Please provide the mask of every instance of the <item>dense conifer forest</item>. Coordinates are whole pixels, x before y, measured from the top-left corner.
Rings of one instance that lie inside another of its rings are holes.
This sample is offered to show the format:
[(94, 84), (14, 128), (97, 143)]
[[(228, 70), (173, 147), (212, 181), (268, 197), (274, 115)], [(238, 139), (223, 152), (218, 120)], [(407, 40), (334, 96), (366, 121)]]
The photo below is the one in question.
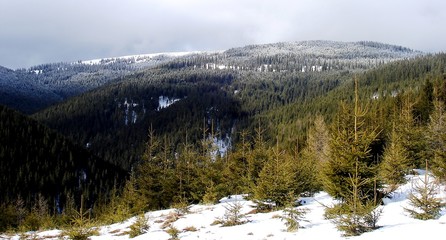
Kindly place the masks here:
[[(446, 54), (427, 55), (395, 61), (367, 55), (352, 60), (354, 56), (338, 59), (334, 56), (300, 58), (289, 54), (260, 55), (271, 47), (256, 49), (249, 46), (242, 49), (232, 49), (223, 54), (194, 55), (174, 60), (119, 78), (114, 82), (81, 94), (31, 115), (33, 120), (2, 107), (2, 138), (2, 172), (18, 169), (2, 175), (2, 183), (9, 189), (3, 197), (4, 219), (21, 219), (1, 222), (1, 228), (36, 228), (12, 210), (17, 208), (17, 201), (23, 198), (28, 210), (23, 216), (31, 216), (33, 205), (41, 195), (47, 199), (50, 207), (46, 213), (53, 218), (61, 217), (69, 204), (59, 204), (61, 196), (82, 195), (91, 208), (93, 217), (103, 223), (120, 221), (144, 211), (172, 207), (183, 208), (192, 203), (213, 203), (230, 194), (246, 194), (258, 203), (258, 211), (291, 206), (298, 196), (310, 196), (314, 193), (323, 190), (339, 200), (339, 204), (327, 208), (326, 215), (347, 235), (357, 235), (375, 229), (379, 214), (376, 210), (381, 198), (389, 194), (404, 181), (404, 176), (414, 168), (424, 168), (428, 159), (430, 168), (438, 179), (445, 180), (444, 104), (446, 99)], [(376, 47), (408, 53), (412, 50), (362, 41), (362, 47)], [(39, 169), (34, 176), (30, 174), (11, 182), (23, 167)], [(51, 192), (44, 192), (54, 182), (67, 181), (66, 189), (50, 188)], [(58, 169), (43, 177), (36, 175), (50, 166)], [(81, 212), (87, 209), (79, 198), (73, 208)], [(166, 97), (171, 102), (170, 106), (160, 106)], [(27, 135), (29, 143), (17, 146)], [(288, 44), (272, 46), (284, 50)], [(224, 149), (218, 144), (225, 140), (227, 144)], [(125, 185), (120, 185), (122, 176), (126, 176)], [(68, 223), (52, 220), (54, 225)], [(87, 149), (75, 147), (71, 141)], [(30, 188), (21, 188), (13, 182)], [(56, 134), (53, 130), (67, 137)]]
[[(80, 196), (83, 196), (86, 206), (92, 207), (100, 198), (107, 198), (113, 187), (122, 185), (126, 177), (126, 172), (96, 157), (86, 150), (74, 144), (64, 137), (32, 119), (6, 107), (0, 106), (0, 168), (1, 172), (0, 183), (1, 192), (0, 199), (0, 206), (2, 214), (0, 228), (4, 231), (6, 226), (18, 226), (25, 222), (29, 224), (37, 218), (61, 214), (67, 208), (67, 203), (77, 207), (80, 203)], [(45, 213), (37, 213), (36, 207), (41, 209)], [(37, 217), (33, 214), (42, 214)], [(20, 216), (15, 215), (20, 212)]]

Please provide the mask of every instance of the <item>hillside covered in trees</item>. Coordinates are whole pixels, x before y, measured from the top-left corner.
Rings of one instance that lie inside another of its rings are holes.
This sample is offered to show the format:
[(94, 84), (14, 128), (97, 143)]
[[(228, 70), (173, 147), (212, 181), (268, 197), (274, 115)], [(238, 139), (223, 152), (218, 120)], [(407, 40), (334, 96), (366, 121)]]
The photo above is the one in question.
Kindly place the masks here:
[(25, 222), (32, 224), (32, 217), (41, 218), (62, 213), (71, 203), (73, 207), (80, 205), (80, 196), (83, 195), (86, 206), (91, 206), (101, 198), (107, 198), (113, 187), (121, 185), (127, 176), (126, 172), (96, 157), (81, 147), (77, 146), (59, 134), (42, 125), (34, 120), (6, 107), (0, 106), (0, 207), (2, 214), (0, 222), (0, 229), (5, 230), (6, 225), (17, 226)]
[[(151, 124), (159, 135), (167, 134), (171, 140), (173, 148), (177, 148), (180, 140), (188, 138), (189, 142), (196, 145), (203, 138), (207, 138), (212, 131), (218, 142), (230, 139), (237, 143), (237, 135), (231, 133), (246, 129), (253, 130), (259, 121), (254, 119), (262, 118), (264, 127), (268, 128), (272, 119), (261, 117), (271, 111), (289, 106), (301, 106), (312, 103), (315, 99), (324, 95), (351, 80), (353, 74), (382, 65), (387, 62), (418, 56), (419, 52), (396, 46), (369, 42), (345, 43), (322, 41), (284, 43), (251, 46), (228, 50), (222, 53), (189, 55), (121, 79), (117, 82), (71, 99), (63, 103), (36, 113), (34, 117), (73, 139), (78, 144), (91, 146), (92, 151), (111, 162), (122, 166), (128, 170), (138, 160), (142, 153), (147, 130)], [(172, 106), (158, 111), (160, 97), (178, 100)], [(268, 130), (268, 138), (275, 137), (274, 129), (278, 122)], [(307, 116), (291, 116), (286, 121), (299, 120)], [(203, 129), (209, 129), (207, 135), (203, 137)], [(108, 150), (110, 145), (116, 146), (112, 151)], [(298, 111), (290, 111), (286, 114), (294, 114)], [(276, 114), (276, 118), (285, 114)]]
[[(406, 48), (370, 42), (346, 43), (317, 41), (290, 44), (284, 43), (238, 48), (219, 53), (185, 56), (131, 74), (98, 88), (78, 95), (36, 113), (32, 117), (108, 162), (105, 166), (117, 165), (129, 173), (125, 186), (112, 189), (110, 182), (106, 182), (108, 196), (97, 201), (93, 218), (105, 223), (120, 221), (144, 211), (167, 208), (174, 206), (181, 210), (194, 203), (213, 203), (224, 196), (243, 193), (256, 203), (256, 211), (270, 211), (274, 209), (288, 209), (292, 215), (294, 201), (301, 196), (310, 196), (323, 190), (339, 201), (334, 205), (326, 208), (326, 214), (345, 235), (358, 235), (375, 229), (380, 214), (376, 209), (384, 196), (390, 196), (395, 189), (405, 182), (405, 175), (411, 173), (412, 168), (427, 168), (442, 182), (446, 177), (444, 152), (446, 148), (444, 115), (446, 95), (446, 54), (424, 55)], [(435, 219), (445, 200), (430, 199), (439, 206), (430, 217)], [(14, 152), (11, 159), (22, 156)], [(11, 202), (3, 208), (13, 208)], [(29, 122), (17, 125), (29, 126)], [(88, 194), (100, 194), (93, 190)]]

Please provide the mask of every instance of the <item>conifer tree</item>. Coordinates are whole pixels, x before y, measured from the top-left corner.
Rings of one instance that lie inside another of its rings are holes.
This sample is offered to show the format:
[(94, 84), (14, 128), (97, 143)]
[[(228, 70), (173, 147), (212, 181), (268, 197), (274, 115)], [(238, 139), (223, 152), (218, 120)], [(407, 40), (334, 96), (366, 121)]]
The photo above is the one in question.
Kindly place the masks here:
[(245, 193), (248, 184), (247, 177), (247, 161), (246, 156), (240, 148), (233, 152), (229, 152), (226, 156), (223, 164), (222, 177), (223, 181), (219, 182), (217, 186), (224, 195)]
[[(306, 148), (302, 152), (300, 160), (296, 159), (295, 164), (298, 179), (301, 184), (303, 192), (304, 191), (314, 192), (321, 189), (321, 185), (319, 177), (321, 172), (323, 164), (328, 161), (329, 151), (329, 135), (328, 130), (325, 124), (324, 119), (321, 115), (317, 115), (314, 121), (314, 125), (308, 130), (307, 144)], [(295, 158), (298, 158), (299, 153), (295, 153)]]
[(433, 97), (434, 92), (433, 83), (428, 79), (430, 78), (426, 78), (424, 85), (420, 92), (419, 96), (415, 105), (414, 106), (414, 111), (417, 118), (423, 123), (425, 123), (429, 121), (429, 117), (434, 107), (433, 105), (434, 95)]
[(421, 180), (421, 184), (417, 183), (414, 188), (414, 192), (409, 195), (409, 202), (412, 208), (404, 208), (412, 217), (417, 219), (424, 220), (434, 219), (440, 216), (441, 209), (446, 206), (442, 199), (437, 197), (436, 194), (438, 191), (438, 185), (434, 184), (436, 183), (429, 178), (428, 173), (428, 162), (426, 159), (426, 172), (423, 180)]
[(426, 142), (424, 138), (422, 126), (420, 126), (415, 120), (414, 115), (414, 103), (410, 101), (410, 95), (407, 95), (403, 101), (402, 106), (399, 117), (396, 118), (394, 126), (395, 130), (400, 136), (400, 140), (402, 147), (407, 151), (407, 157), (409, 161), (409, 165), (414, 168), (423, 166), (424, 156), (425, 151), (426, 147)]
[(409, 161), (405, 150), (402, 144), (400, 133), (397, 132), (394, 127), (390, 135), (388, 144), (385, 149), (379, 171), (379, 174), (382, 180), (389, 185), (389, 191), (391, 192), (395, 190), (398, 185), (405, 182), (405, 175), (409, 169)]
[(427, 129), (426, 136), (431, 152), (429, 155), (432, 160), (432, 166), (431, 168), (434, 175), (442, 181), (446, 181), (446, 116), (444, 102), (438, 101), (434, 101), (434, 109), (430, 117), (430, 121)]
[(260, 172), (256, 187), (254, 192), (255, 194), (255, 198), (262, 201), (269, 200), (273, 201), (278, 207), (282, 207), (293, 200), (294, 192), (294, 174), (290, 156), (283, 151), (279, 150), (278, 145), (270, 151), (269, 158)]
[(161, 184), (160, 179), (163, 171), (161, 159), (156, 155), (159, 151), (159, 142), (155, 135), (154, 130), (150, 127), (148, 135), (148, 139), (145, 151), (142, 157), (142, 163), (136, 167), (136, 183), (144, 200), (148, 205), (141, 211), (147, 210), (150, 208), (155, 208), (160, 207), (161, 203), (160, 201), (161, 197)]
[[(359, 105), (359, 100), (356, 93), (354, 109), (349, 108), (345, 103), (341, 103), (341, 108), (337, 115), (337, 119), (333, 125), (330, 142), (330, 152), (328, 160), (324, 163), (322, 171), (322, 180), (324, 190), (334, 197), (340, 199), (347, 199), (351, 198), (351, 186), (350, 177), (355, 175), (357, 164), (359, 173), (358, 176), (362, 179), (374, 179), (376, 174), (374, 160), (370, 153), (371, 149), (371, 145), (378, 135), (375, 129), (368, 129), (365, 120), (366, 109), (363, 110)], [(360, 186), (360, 192), (373, 197), (374, 183), (371, 181)]]
[[(267, 146), (264, 140), (264, 130), (259, 123), (258, 127), (255, 129), (254, 146), (252, 150), (247, 151), (247, 166), (246, 181), (247, 185), (245, 191), (248, 193), (252, 193), (257, 183), (260, 173), (263, 169), (264, 165), (268, 160)], [(244, 154), (246, 155), (246, 150), (244, 150)]]
[(224, 194), (220, 193), (216, 185), (222, 181), (221, 178), (222, 165), (220, 153), (218, 151), (217, 147), (214, 142), (213, 123), (211, 129), (209, 136), (208, 134), (208, 130), (205, 126), (203, 129), (203, 138), (201, 144), (202, 152), (199, 157), (200, 162), (198, 168), (198, 181), (204, 190), (204, 193), (202, 193), (202, 201), (205, 203), (213, 203), (217, 202), (218, 198), (223, 196)]
[(120, 210), (123, 214), (124, 217), (127, 213), (130, 216), (143, 212), (148, 206), (146, 199), (142, 195), (140, 189), (138, 189), (137, 180), (134, 173), (131, 173), (129, 178), (124, 186), (122, 193), (120, 206), (121, 210)]
[(204, 194), (205, 189), (200, 181), (199, 175), (199, 153), (193, 148), (192, 144), (190, 144), (186, 141), (182, 148), (179, 152), (176, 158), (175, 171), (175, 175), (177, 183), (177, 192), (175, 197), (174, 195), (173, 203), (178, 204), (187, 204), (190, 202), (199, 202)]
[(368, 221), (370, 214), (372, 214), (377, 201), (373, 201), (376, 197), (376, 176), (374, 162), (370, 152), (370, 146), (377, 136), (376, 130), (366, 128), (364, 118), (367, 111), (359, 106), (358, 89), (358, 84), (355, 78), (355, 101), (353, 109), (349, 109), (343, 103), (340, 113), (338, 113), (338, 119), (334, 126), (330, 143), (330, 152), (329, 159), (324, 165), (322, 178), (323, 177), (324, 190), (334, 197), (340, 199), (341, 203), (336, 206), (327, 209), (327, 212), (335, 212), (333, 220), (339, 229), (343, 231), (347, 235), (358, 235), (371, 229), (371, 225)]

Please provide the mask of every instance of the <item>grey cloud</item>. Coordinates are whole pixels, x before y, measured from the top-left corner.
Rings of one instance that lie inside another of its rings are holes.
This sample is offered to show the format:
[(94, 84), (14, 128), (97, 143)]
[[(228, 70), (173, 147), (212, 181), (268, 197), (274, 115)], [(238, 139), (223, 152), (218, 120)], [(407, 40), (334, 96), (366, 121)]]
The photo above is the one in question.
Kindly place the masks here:
[(443, 25), (446, 21), (446, 2), (442, 0), (373, 0), (356, 1), (352, 0), (281, 0), (272, 1), (250, 0), (229, 0), (223, 1), (201, 0), (130, 0), (126, 1), (110, 0), (38, 0), (6, 0), (0, 2), (0, 65), (13, 68), (26, 67), (40, 63), (86, 59), (155, 52), (201, 50), (220, 50), (250, 44), (284, 41), (293, 41), (321, 39), (346, 41), (371, 40), (401, 45), (421, 50), (438, 52), (446, 50), (446, 34), (443, 30)]

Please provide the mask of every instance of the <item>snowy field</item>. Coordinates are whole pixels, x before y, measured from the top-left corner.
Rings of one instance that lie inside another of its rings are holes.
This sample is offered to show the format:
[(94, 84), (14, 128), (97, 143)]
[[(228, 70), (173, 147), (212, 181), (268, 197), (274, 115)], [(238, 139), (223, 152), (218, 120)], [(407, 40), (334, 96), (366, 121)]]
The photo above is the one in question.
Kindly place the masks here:
[[(417, 220), (410, 217), (404, 208), (411, 208), (407, 199), (415, 184), (424, 179), (424, 175), (410, 175), (406, 184), (399, 187), (392, 195), (392, 199), (384, 198), (383, 212), (378, 222), (380, 228), (371, 232), (355, 237), (343, 237), (341, 232), (336, 229), (335, 225), (323, 217), (325, 206), (330, 206), (335, 202), (327, 193), (321, 192), (312, 197), (302, 198), (303, 205), (299, 207), (309, 210), (305, 216), (306, 221), (301, 222), (301, 228), (296, 232), (287, 232), (284, 223), (280, 218), (282, 211), (278, 211), (267, 213), (254, 213), (254, 203), (246, 200), (239, 196), (221, 199), (219, 204), (213, 205), (192, 205), (189, 212), (170, 224), (179, 230), (179, 239), (185, 240), (200, 239), (214, 240), (221, 239), (245, 239), (249, 240), (276, 239), (309, 239), (350, 239), (354, 240), (401, 239), (422, 239), (428, 237), (432, 239), (445, 239), (446, 227), (446, 212), (445, 208), (438, 219), (425, 221)], [(162, 229), (169, 215), (175, 213), (175, 209), (167, 209), (145, 213), (149, 220), (150, 228), (148, 232), (132, 239), (151, 239), (166, 240), (170, 238), (169, 234), (165, 232), (169, 227)], [(129, 239), (127, 232), (136, 218), (131, 218), (124, 222), (98, 228), (100, 236), (93, 236), (89, 239), (96, 240)], [(226, 209), (229, 204), (234, 204), (234, 201), (242, 205), (242, 213), (246, 214), (244, 219), (248, 222), (242, 225), (227, 227), (223, 227), (219, 224), (213, 224), (217, 219), (221, 219), (225, 214)], [(35, 233), (28, 233), (31, 239), (68, 239), (60, 236), (61, 230), (53, 230)], [(439, 186), (438, 197), (446, 199), (445, 185)], [(0, 239), (20, 239), (19, 235), (13, 236), (2, 235)]]

